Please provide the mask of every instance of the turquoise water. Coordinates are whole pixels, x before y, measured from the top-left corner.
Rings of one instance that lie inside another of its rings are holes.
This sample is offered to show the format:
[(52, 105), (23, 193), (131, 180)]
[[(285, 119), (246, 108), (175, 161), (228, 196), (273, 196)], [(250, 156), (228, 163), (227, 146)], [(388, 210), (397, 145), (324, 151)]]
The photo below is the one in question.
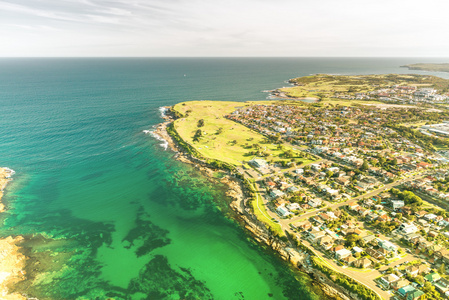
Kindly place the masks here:
[[(16, 170), (15, 181), (10, 185), (5, 199), (9, 208), (1, 235), (22, 234), (28, 236), (23, 248), (31, 258), (27, 271), (29, 279), (16, 288), (43, 299), (223, 299), (319, 299), (310, 286), (307, 277), (292, 273), (280, 260), (252, 243), (238, 226), (224, 216), (227, 212), (223, 186), (213, 184), (190, 167), (173, 160), (173, 153), (164, 150), (160, 142), (142, 132), (161, 121), (159, 107), (189, 100), (261, 100), (267, 96), (260, 91), (287, 85), (284, 81), (290, 78), (315, 73), (363, 74), (376, 73), (409, 73), (399, 65), (423, 61), (416, 59), (178, 59), (0, 59), (0, 164)], [(436, 74), (448, 78), (448, 74)]]

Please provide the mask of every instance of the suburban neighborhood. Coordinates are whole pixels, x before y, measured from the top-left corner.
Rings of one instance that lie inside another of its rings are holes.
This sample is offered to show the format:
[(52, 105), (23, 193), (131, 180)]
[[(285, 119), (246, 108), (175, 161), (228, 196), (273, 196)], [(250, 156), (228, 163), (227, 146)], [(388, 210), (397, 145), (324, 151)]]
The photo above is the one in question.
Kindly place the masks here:
[(235, 102), (194, 101), (179, 104), (174, 107), (175, 120), (170, 132), (196, 160), (205, 162), (207, 167), (229, 171), (230, 175), (240, 180), (246, 193), (237, 207), (251, 219), (246, 224), (257, 240), (267, 244), (296, 266), (326, 284), (335, 284), (347, 295), (356, 295), (361, 299), (445, 299), (449, 297), (449, 187), (449, 113), (445, 105), (448, 94), (449, 81), (434, 76), (402, 75), (339, 76), (318, 74), (289, 80), (294, 86), (277, 90), (273, 93), (282, 99), (273, 101)]
[(292, 160), (287, 164), (279, 162), (264, 153), (263, 146), (257, 149), (245, 172), (253, 177), (272, 219), (288, 227), (299, 239), (304, 240), (325, 258), (334, 262), (340, 269), (363, 272), (386, 295), (400, 299), (422, 299), (424, 294), (429, 299), (440, 299), (449, 297), (449, 281), (445, 278), (449, 261), (449, 215), (444, 206), (439, 206), (437, 200), (448, 203), (449, 195), (446, 184), (449, 180), (447, 168), (449, 160), (434, 149), (434, 144), (446, 144), (445, 136), (436, 134), (432, 138), (433, 144), (429, 143), (429, 135), (420, 135), (419, 131), (413, 138), (396, 129), (408, 113), (407, 123), (431, 122), (440, 118), (433, 110), (407, 107), (357, 106), (330, 106), (323, 108), (295, 105), (252, 105), (235, 111), (226, 117), (259, 132), (275, 141), (284, 141), (315, 158), (314, 162), (303, 165)]

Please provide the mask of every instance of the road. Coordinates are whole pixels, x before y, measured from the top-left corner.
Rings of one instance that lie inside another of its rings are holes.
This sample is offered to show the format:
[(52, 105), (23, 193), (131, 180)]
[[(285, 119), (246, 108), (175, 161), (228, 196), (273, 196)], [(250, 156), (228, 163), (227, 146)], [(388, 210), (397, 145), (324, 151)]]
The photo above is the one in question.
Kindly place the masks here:
[[(329, 206), (333, 211), (338, 208), (354, 201), (357, 201), (364, 198), (370, 198), (386, 190), (388, 190), (396, 186), (408, 181), (412, 181), (419, 178), (423, 177), (426, 175), (419, 174), (414, 176), (394, 182), (388, 184), (380, 188), (370, 192), (350, 199), (344, 202), (337, 203)], [(312, 217), (312, 216), (316, 215), (317, 211), (315, 210), (293, 218), (291, 219), (286, 219), (280, 220), (281, 224), (288, 226), (290, 223), (295, 222), (301, 219), (308, 218)]]
[[(352, 268), (344, 267), (337, 265), (334, 260), (326, 257), (325, 253), (312, 247), (308, 241), (301, 239), (305, 245), (314, 250), (315, 254), (325, 261), (336, 270), (354, 279), (368, 287), (377, 293), (382, 299), (389, 299), (391, 295), (386, 291), (382, 290), (373, 280), (383, 274), (378, 270), (374, 270), (367, 272)], [(338, 203), (328, 206), (333, 210), (337, 209), (342, 206), (346, 205), (351, 202), (359, 200), (363, 198), (370, 198), (384, 191), (392, 188), (405, 182), (414, 180), (426, 176), (422, 174), (417, 174), (417, 175), (394, 182), (388, 184), (378, 189), (343, 202)], [(286, 231), (293, 235), (297, 235), (297, 233), (293, 231), (289, 224), (296, 221), (314, 216), (318, 211), (312, 211), (302, 215), (289, 219), (283, 219), (279, 220), (279, 216), (268, 208), (266, 211), (270, 217), (278, 220), (282, 230)], [(405, 261), (411, 261), (417, 259), (419, 259), (408, 253), (406, 256), (388, 266), (384, 266), (381, 270), (387, 269), (389, 266), (393, 267)], [(255, 186), (259, 195), (264, 195), (266, 191), (256, 183)], [(263, 197), (265, 206), (268, 201), (267, 201), (266, 197)], [(262, 214), (266, 214), (258, 207)]]

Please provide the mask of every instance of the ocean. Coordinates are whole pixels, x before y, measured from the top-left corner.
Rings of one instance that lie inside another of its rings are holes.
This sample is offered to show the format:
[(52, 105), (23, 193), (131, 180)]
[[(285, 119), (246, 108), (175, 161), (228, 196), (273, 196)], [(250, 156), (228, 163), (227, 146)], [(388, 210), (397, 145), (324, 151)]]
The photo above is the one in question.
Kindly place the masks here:
[[(162, 121), (160, 107), (190, 100), (230, 100), (234, 101), (265, 100), (268, 94), (261, 91), (286, 86), (287, 79), (316, 73), (349, 74), (412, 73), (399, 65), (422, 62), (449, 62), (449, 59), (384, 58), (63, 58), (2, 58), (0, 64), (0, 165), (13, 168), (17, 172), (4, 198), (8, 211), (2, 215), (1, 236), (25, 235), (24, 251), (30, 258), (27, 268), (27, 280), (16, 285), (15, 289), (41, 299), (321, 299), (321, 294), (312, 285), (308, 277), (290, 270), (287, 265), (269, 251), (255, 244), (230, 217), (224, 186), (211, 183), (194, 169), (173, 159), (174, 153), (165, 149), (163, 142), (143, 133)], [(412, 72), (420, 74), (431, 74), (449, 78), (449, 73)]]

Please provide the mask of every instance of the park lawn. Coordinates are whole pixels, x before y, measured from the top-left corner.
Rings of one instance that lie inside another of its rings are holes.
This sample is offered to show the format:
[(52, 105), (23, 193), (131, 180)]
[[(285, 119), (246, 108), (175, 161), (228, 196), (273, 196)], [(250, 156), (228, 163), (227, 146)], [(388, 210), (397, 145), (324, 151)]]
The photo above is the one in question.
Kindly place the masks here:
[[(249, 153), (256, 150), (249, 146), (256, 144), (260, 145), (263, 150), (269, 154), (266, 160), (288, 160), (278, 157), (285, 152), (279, 149), (277, 145), (270, 143), (265, 143), (265, 137), (257, 132), (250, 129), (240, 124), (227, 119), (224, 116), (233, 112), (239, 107), (252, 105), (259, 102), (246, 103), (238, 102), (212, 101), (191, 101), (174, 105), (174, 110), (184, 116), (174, 122), (175, 129), (184, 141), (191, 145), (202, 155), (206, 158), (212, 158), (238, 166), (244, 164), (255, 157)], [(293, 150), (298, 162), (307, 162), (307, 159), (301, 157), (300, 151), (296, 151), (288, 146), (284, 146), (284, 150)], [(197, 129), (201, 129), (203, 136), (199, 138), (199, 141), (192, 141)], [(198, 128), (198, 120), (204, 119), (204, 126)], [(263, 101), (264, 104), (273, 103), (272, 101)]]
[[(256, 215), (257, 219), (261, 221), (271, 228), (273, 232), (277, 233), (280, 236), (284, 236), (285, 234), (279, 224), (273, 221), (273, 220), (268, 214), (262, 198), (258, 192), (256, 192), (256, 200), (251, 202), (253, 207), (254, 214)], [(249, 181), (254, 185), (254, 180)]]
[(447, 150), (449, 150), (449, 146), (443, 145), (438, 144), (438, 145), (433, 144), (434, 147), (436, 151)]
[(336, 93), (355, 95), (355, 93), (368, 93), (375, 90), (383, 88), (387, 88), (393, 85), (407, 86), (412, 85), (420, 87), (429, 86), (433, 86), (439, 88), (447, 88), (449, 81), (432, 76), (423, 76), (411, 74), (394, 74), (372, 75), (337, 75), (318, 74), (314, 75), (291, 79), (291, 82), (296, 84), (295, 86), (282, 88), (278, 90), (290, 97), (299, 98), (309, 98), (314, 97), (323, 100), (328, 100), (333, 97)]
[(381, 102), (374, 100), (350, 100), (334, 98), (328, 98), (323, 101), (319, 101), (321, 102), (319, 103), (336, 105), (345, 106), (362, 105), (377, 104), (385, 104)]
[(425, 121), (419, 121), (421, 122), (411, 123), (405, 123), (399, 124), (406, 127), (410, 127), (415, 126), (413, 127), (419, 128), (424, 125), (426, 125), (427, 122)]
[[(288, 96), (296, 98), (309, 97), (319, 97), (320, 94), (328, 98), (336, 92), (340, 92), (344, 93), (348, 92), (352, 85), (336, 85), (336, 81), (332, 82), (328, 82), (325, 84), (311, 84), (303, 86), (299, 86), (289, 87), (278, 89), (288, 95)], [(368, 92), (374, 89), (368, 85), (357, 85), (357, 92)]]

